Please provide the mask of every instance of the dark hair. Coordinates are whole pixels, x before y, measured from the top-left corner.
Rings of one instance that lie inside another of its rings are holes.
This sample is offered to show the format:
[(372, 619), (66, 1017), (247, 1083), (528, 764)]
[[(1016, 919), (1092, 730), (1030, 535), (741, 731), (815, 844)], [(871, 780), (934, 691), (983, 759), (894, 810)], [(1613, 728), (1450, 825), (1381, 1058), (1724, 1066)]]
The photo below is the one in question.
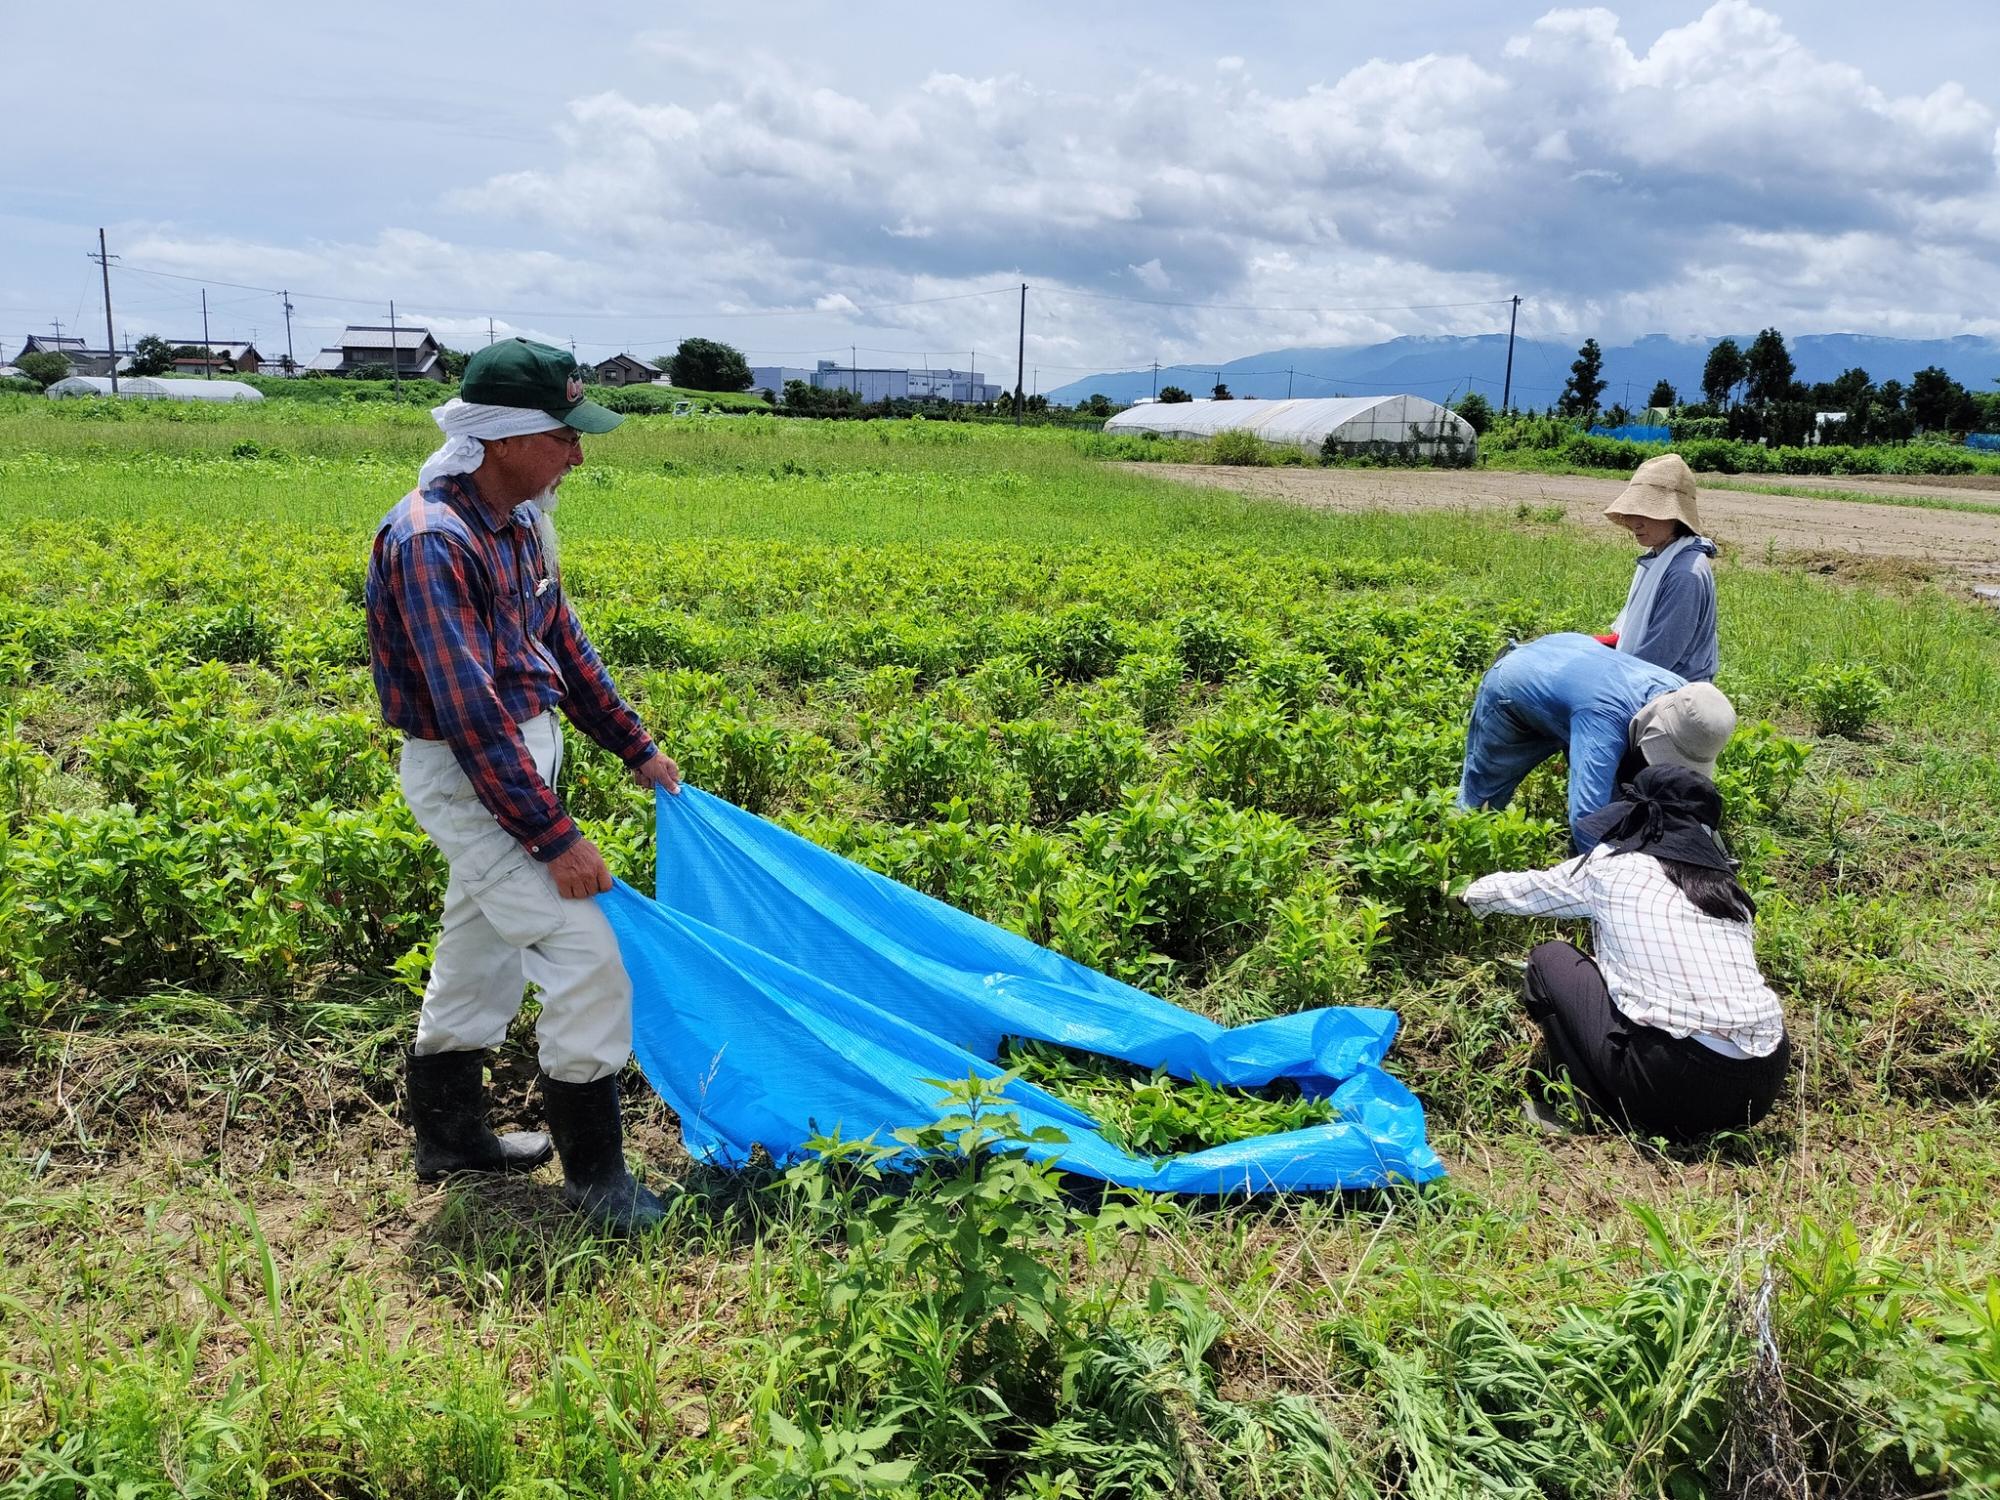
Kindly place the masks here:
[(1675, 538), (1690, 537), (1700, 534), (1685, 521), (1675, 518)]
[(1731, 872), (1655, 856), (1670, 880), (1697, 909), (1713, 917), (1750, 923), (1757, 910), (1754, 900)]

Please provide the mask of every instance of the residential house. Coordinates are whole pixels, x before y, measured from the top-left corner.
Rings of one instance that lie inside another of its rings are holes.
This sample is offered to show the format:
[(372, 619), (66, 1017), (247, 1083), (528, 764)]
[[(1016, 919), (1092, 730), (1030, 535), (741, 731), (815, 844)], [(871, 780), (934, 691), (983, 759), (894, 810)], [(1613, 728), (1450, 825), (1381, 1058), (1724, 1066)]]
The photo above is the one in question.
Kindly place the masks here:
[(597, 383), (608, 386), (620, 386), (649, 384), (659, 378), (659, 371), (652, 366), (626, 353), (622, 352), (603, 361), (594, 367), (592, 379)]
[[(89, 348), (82, 337), (29, 335), (19, 353), (9, 364), (18, 366), (20, 359), (35, 353), (51, 353), (59, 355), (69, 362), (72, 374), (87, 376), (109, 376), (113, 358), (109, 351)], [(117, 351), (117, 370), (121, 375), (129, 371), (131, 363), (131, 350)]]
[(19, 352), (10, 363), (17, 366), (23, 358), (33, 354), (55, 354), (68, 359), (85, 352), (86, 341), (80, 337), (28, 334)]
[(337, 345), (325, 347), (304, 365), (306, 372), (347, 376), (368, 365), (392, 366), (404, 378), (429, 379), (442, 382), (449, 378), (443, 359), (444, 349), (425, 327), (399, 324), (393, 331), (386, 325), (350, 325), (344, 330)]
[(258, 374), (263, 360), (253, 345), (242, 342), (209, 342), (205, 347), (200, 340), (169, 340), (175, 350), (174, 371), (186, 375)]

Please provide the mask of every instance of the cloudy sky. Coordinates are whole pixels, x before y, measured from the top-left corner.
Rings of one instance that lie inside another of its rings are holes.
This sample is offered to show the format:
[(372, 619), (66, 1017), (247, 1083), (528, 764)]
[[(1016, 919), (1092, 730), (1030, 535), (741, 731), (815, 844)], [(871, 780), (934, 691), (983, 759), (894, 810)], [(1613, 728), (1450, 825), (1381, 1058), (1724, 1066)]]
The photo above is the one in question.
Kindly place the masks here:
[(730, 339), (762, 364), (861, 354), (863, 364), (979, 362), (1011, 384), (1018, 283), (1029, 282), (1028, 362), (1044, 390), (1091, 370), (1418, 334), (1505, 330), (1504, 297), (1521, 293), (1523, 331), (1605, 339), (1756, 328), (1933, 335), (2000, 332), (2000, 86), (2000, 7), (1963, 0), (1765, 0), (1554, 9), (1504, 0), (1438, 0), (1370, 8), (1343, 4), (951, 7), (766, 3), (728, 8), (598, 3), (315, 6), (104, 0), (91, 6), (5, 5), (0, 24), (17, 109), (0, 169), (0, 322), (8, 354), (55, 319), (103, 339), (94, 231), (109, 231), (120, 334), (199, 335), (198, 290), (207, 284), (212, 332), (283, 352), (283, 311), (265, 288), (291, 289), (301, 358), (346, 321), (380, 321), (388, 306), (468, 348), (494, 328), (576, 343), (579, 354), (658, 353), (690, 333)]

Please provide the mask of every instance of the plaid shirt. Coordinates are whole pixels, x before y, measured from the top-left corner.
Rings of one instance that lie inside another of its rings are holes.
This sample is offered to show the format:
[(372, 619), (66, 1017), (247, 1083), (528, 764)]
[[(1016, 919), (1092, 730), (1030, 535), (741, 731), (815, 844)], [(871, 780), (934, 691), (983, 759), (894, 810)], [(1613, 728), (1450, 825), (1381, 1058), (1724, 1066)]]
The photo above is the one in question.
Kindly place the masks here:
[(1784, 1036), (1782, 1008), (1757, 967), (1750, 923), (1713, 917), (1694, 907), (1650, 854), (1615, 854), (1601, 846), (1550, 870), (1492, 874), (1472, 883), (1463, 896), (1473, 913), (1588, 918), (1593, 922), (1595, 958), (1614, 1004), (1631, 1020), (1683, 1038), (1700, 1032), (1726, 1040), (1754, 1058), (1772, 1054)]
[(494, 520), (460, 478), (446, 478), (397, 502), (376, 532), (366, 587), (366, 615), (373, 677), (387, 723), (414, 737), (448, 742), (485, 809), (539, 861), (553, 860), (581, 836), (556, 794), (540, 776), (516, 726), (558, 705), (579, 729), (635, 767), (656, 749), (633, 710), (622, 700), (585, 635), (559, 581), (545, 569), (531, 505), (520, 505), (504, 520)]

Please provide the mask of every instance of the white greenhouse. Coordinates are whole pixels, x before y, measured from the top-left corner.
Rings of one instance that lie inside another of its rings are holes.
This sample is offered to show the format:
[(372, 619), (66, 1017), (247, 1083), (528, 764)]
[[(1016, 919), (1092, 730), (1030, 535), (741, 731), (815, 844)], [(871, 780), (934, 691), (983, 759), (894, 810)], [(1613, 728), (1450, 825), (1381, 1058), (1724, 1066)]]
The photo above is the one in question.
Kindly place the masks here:
[(1318, 454), (1331, 439), (1339, 454), (1469, 462), (1475, 452), (1476, 435), (1469, 423), (1445, 407), (1413, 394), (1276, 400), (1238, 399), (1142, 404), (1108, 418), (1105, 431), (1206, 439), (1226, 431), (1247, 431), (1269, 444), (1303, 447)]
[[(264, 395), (253, 387), (237, 381), (180, 379), (158, 380), (142, 376), (120, 376), (117, 393), (121, 398), (208, 401), (262, 401)], [(114, 393), (108, 377), (70, 376), (49, 386), (45, 394), (52, 398), (108, 396)]]

